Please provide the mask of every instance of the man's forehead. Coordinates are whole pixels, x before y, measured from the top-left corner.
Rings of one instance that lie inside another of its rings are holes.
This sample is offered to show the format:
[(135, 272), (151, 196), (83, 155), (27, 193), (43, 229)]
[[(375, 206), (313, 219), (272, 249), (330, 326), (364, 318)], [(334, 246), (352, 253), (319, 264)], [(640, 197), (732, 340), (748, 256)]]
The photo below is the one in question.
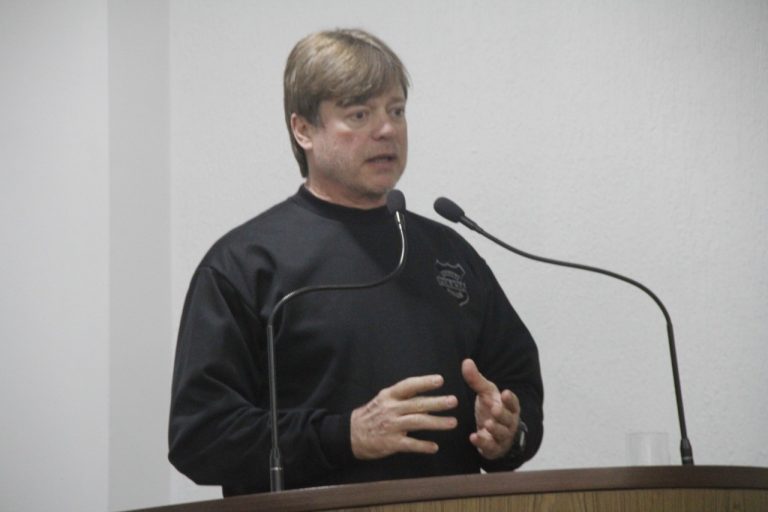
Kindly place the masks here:
[(347, 107), (353, 105), (359, 105), (374, 102), (383, 101), (388, 103), (393, 102), (406, 102), (406, 96), (401, 87), (396, 86), (388, 89), (371, 94), (367, 94), (355, 96), (351, 96), (327, 100), (339, 107)]

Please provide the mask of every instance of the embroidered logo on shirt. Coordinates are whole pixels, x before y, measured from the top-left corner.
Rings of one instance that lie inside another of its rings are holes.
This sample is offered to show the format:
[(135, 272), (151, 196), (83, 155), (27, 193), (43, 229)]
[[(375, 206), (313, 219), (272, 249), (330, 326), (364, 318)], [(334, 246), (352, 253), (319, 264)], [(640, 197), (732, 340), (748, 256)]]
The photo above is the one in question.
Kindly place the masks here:
[(443, 263), (436, 259), (435, 265), (436, 271), (436, 279), (438, 284), (457, 300), (460, 306), (466, 305), (469, 301), (469, 296), (466, 284), (464, 280), (465, 271), (460, 264)]

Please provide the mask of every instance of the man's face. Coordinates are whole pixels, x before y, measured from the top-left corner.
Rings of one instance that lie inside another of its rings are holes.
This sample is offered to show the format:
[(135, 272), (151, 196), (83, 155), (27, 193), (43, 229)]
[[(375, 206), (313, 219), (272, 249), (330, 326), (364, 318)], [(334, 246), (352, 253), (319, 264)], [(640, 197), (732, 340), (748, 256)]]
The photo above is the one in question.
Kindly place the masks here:
[(360, 208), (369, 208), (384, 205), (387, 192), (394, 188), (405, 168), (407, 159), (407, 124), (405, 116), (405, 97), (401, 87), (393, 86), (382, 94), (360, 103), (347, 104), (337, 100), (322, 101), (319, 108), (319, 121), (316, 127), (299, 118), (293, 121), (294, 131), (307, 156), (308, 168), (307, 187), (318, 196), (335, 203)]

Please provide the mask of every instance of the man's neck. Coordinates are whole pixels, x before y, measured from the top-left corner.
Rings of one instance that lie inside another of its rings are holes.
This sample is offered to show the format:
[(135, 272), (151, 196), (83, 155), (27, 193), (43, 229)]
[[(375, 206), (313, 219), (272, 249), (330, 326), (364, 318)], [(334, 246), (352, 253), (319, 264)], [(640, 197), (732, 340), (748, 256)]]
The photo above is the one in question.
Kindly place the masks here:
[(386, 195), (379, 197), (370, 197), (362, 195), (358, 195), (349, 193), (335, 193), (317, 185), (307, 179), (304, 184), (304, 187), (317, 198), (327, 202), (347, 207), (361, 209), (371, 209), (380, 207), (386, 205)]

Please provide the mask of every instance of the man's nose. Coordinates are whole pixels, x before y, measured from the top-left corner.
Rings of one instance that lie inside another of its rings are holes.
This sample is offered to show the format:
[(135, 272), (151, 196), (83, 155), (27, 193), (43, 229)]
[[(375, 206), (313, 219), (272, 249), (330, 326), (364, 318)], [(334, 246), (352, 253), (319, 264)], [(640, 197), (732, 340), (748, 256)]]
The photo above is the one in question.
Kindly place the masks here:
[(386, 112), (376, 117), (376, 119), (373, 128), (373, 134), (374, 138), (387, 138), (393, 136), (397, 130), (396, 121)]

